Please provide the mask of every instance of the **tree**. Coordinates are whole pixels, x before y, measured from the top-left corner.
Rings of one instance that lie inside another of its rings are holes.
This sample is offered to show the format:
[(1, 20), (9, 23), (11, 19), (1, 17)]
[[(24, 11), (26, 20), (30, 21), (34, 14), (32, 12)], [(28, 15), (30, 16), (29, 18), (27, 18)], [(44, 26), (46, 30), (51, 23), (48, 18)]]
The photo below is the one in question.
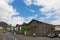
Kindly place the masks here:
[(31, 27), (27, 26), (23, 28), (24, 33), (26, 36), (27, 32), (29, 32), (31, 29)]

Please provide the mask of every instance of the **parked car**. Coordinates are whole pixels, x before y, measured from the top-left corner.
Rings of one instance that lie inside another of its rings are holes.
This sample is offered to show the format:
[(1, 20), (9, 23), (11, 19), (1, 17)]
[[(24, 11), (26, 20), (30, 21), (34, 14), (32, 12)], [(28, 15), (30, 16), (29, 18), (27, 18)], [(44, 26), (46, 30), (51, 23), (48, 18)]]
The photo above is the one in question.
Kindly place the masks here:
[(58, 34), (54, 33), (49, 33), (47, 36), (51, 38), (59, 37), (58, 36)]

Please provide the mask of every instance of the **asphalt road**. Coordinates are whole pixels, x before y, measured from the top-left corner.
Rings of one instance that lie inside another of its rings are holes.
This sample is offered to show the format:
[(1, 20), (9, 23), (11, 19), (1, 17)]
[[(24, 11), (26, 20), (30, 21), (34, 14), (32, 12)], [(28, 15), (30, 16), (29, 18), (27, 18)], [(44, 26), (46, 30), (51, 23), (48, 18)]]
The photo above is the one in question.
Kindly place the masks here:
[(42, 37), (37, 37), (33, 38), (35, 37), (30, 37), (21, 35), (11, 34), (13, 33), (5, 32), (7, 33), (3, 33), (3, 35), (5, 39), (6, 40), (60, 40), (60, 38), (54, 38)]
[(3, 35), (5, 39), (6, 40), (21, 40), (19, 39), (18, 39), (16, 35), (8, 33), (3, 33)]
[(25, 37), (16, 35), (17, 34), (11, 34), (13, 33), (5, 32), (7, 33), (3, 33), (4, 38), (7, 40), (26, 40)]

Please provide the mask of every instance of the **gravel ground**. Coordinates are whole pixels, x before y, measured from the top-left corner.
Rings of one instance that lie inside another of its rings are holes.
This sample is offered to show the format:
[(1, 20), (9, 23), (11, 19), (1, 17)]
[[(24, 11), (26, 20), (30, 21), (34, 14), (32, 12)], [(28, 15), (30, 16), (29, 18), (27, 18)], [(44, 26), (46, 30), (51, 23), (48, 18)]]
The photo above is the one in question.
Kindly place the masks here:
[(58, 38), (54, 38), (44, 37), (33, 37), (29, 36), (31, 37), (28, 36), (18, 35), (18, 37), (21, 37), (25, 39), (26, 40), (60, 40), (60, 38), (56, 37)]

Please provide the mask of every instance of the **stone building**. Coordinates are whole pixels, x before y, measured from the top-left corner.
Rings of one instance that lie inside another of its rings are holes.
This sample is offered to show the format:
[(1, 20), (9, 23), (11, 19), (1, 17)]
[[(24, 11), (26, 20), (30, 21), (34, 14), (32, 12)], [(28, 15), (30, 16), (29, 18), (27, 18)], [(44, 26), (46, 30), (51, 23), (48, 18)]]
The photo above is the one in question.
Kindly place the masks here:
[[(27, 23), (23, 23), (22, 25), (22, 29), (24, 29), (23, 33), (27, 33), (25, 34), (28, 35), (33, 35), (35, 32), (36, 36), (47, 36), (47, 34), (54, 31), (55, 30), (55, 26), (51, 24), (46, 23), (38, 21), (33, 19), (31, 22)], [(27, 32), (25, 32), (25, 31), (26, 31)]]
[(31, 36), (34, 32), (36, 35), (37, 36), (47, 36), (47, 34), (54, 31), (55, 30), (55, 26), (51, 24), (46, 23), (38, 21), (33, 19), (29, 24), (30, 27), (32, 27)]

